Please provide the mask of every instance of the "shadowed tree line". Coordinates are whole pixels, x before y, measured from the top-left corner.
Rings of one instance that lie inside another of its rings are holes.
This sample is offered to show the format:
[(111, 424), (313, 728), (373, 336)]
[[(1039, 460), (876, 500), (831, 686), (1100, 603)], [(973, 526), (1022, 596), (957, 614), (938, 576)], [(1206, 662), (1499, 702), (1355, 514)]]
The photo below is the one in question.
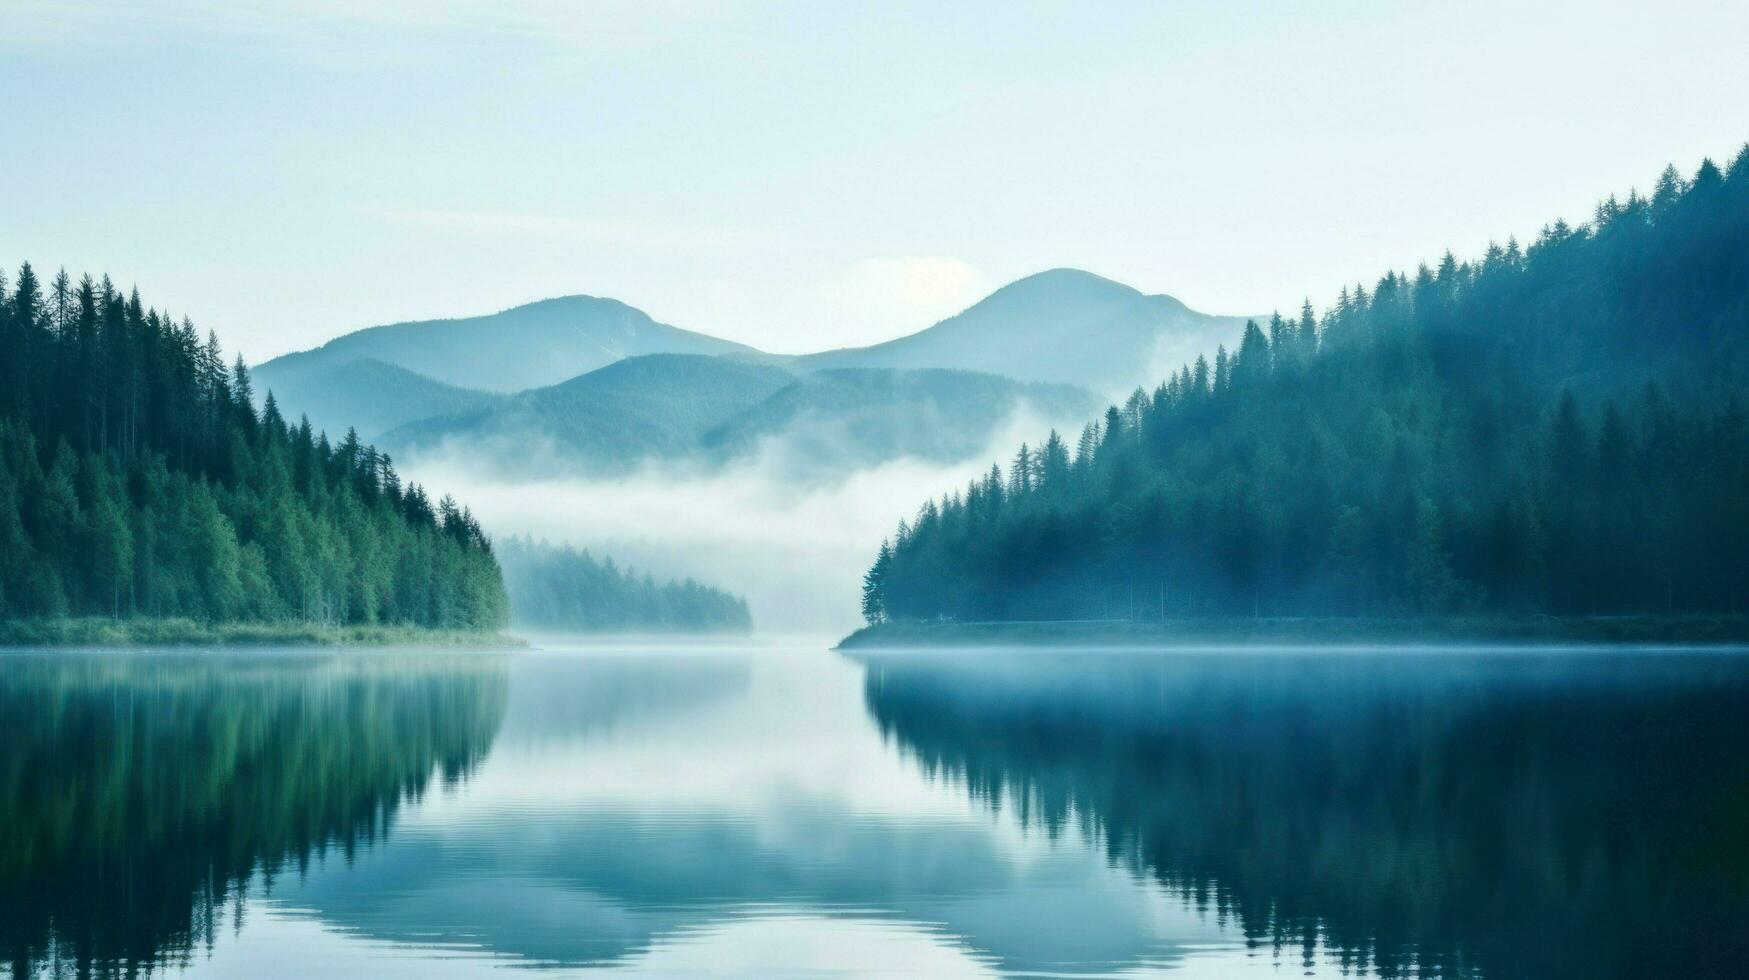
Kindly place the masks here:
[(1735, 975), (1749, 953), (1749, 849), (1740, 830), (1749, 813), (1749, 788), (1733, 776), (1748, 745), (1740, 721), (1749, 675), (1739, 658), (1701, 654), (1348, 654), (1054, 655), (1036, 651), (1009, 655), (878, 654), (867, 657), (866, 702), (881, 731), (929, 774), (959, 784), (975, 799), (1051, 836), (1073, 828), (1104, 845), (1112, 862), (1152, 877), (1190, 906), (1234, 927), (1255, 947), (1290, 962), (1317, 954), (1382, 977), (1588, 978)]
[(503, 665), (478, 655), (421, 659), (208, 655), (170, 658), (13, 657), (0, 674), (0, 716), (7, 720), (7, 750), (0, 754), (0, 958), (17, 978), (37, 975), (128, 976), (191, 960), (225, 928), (240, 928), (251, 879), (270, 888), (275, 878), (326, 859), (350, 861), (355, 850), (386, 837), (402, 803), (420, 798), (436, 779), (451, 785), (469, 775), (484, 757), (501, 723), (507, 695)]
[(617, 566), (610, 556), (597, 561), (588, 551), (526, 538), (512, 537), (500, 542), (497, 551), (510, 597), (512, 621), (519, 627), (541, 630), (588, 632), (681, 632), (686, 633), (751, 632), (752, 622), (745, 599), (689, 579), (658, 582), (649, 575)]
[(248, 370), (240, 358), (227, 369), (215, 334), (200, 339), (192, 324), (143, 306), (137, 292), (124, 296), (105, 279), (72, 282), (63, 270), (45, 285), (27, 262), (10, 283), (0, 274), (0, 619), (81, 615), (188, 617), (207, 622), (387, 623), (458, 629), (493, 629), (505, 623), (507, 603), (491, 546), (470, 514), (446, 497), (434, 503), (417, 484), (403, 486), (389, 459), (348, 432), (339, 443), (283, 418), (271, 395), (257, 413)]
[(1741, 399), (1749, 359), (1749, 150), (1723, 171), (1706, 161), (1690, 180), (1667, 168), (1651, 196), (1604, 201), (1589, 225), (1548, 225), (1527, 249), (1512, 240), (1471, 263), (1453, 258), (1345, 290), (1332, 309), (1248, 324), (1237, 351), (1220, 351), (1106, 412), (1071, 445), (1057, 434), (940, 501), (930, 501), (884, 545), (866, 577), (862, 606), (869, 621), (945, 617), (965, 620), (1332, 615), (1739, 613), (1749, 611), (1749, 429)]

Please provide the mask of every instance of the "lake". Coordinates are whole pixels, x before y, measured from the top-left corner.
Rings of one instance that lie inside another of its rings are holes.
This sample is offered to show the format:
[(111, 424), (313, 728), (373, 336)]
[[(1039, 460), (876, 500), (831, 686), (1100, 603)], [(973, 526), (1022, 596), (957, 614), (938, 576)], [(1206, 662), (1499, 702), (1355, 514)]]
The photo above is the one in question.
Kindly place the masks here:
[(188, 977), (471, 976), (495, 968), (678, 975), (1697, 977), (1743, 975), (1749, 951), (1749, 657), (1710, 651), (987, 651), (839, 655), (822, 643), (554, 649), (504, 654), (422, 652), (0, 653), (0, 977), (159, 972)]

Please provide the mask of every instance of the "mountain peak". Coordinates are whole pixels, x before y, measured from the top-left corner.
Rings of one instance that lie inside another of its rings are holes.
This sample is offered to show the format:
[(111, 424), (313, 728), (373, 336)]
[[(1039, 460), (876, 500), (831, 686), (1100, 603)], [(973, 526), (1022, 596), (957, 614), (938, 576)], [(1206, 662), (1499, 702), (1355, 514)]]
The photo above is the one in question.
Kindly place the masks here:
[(1105, 393), (1125, 392), (1222, 343), (1235, 343), (1244, 319), (1201, 314), (1167, 295), (1148, 295), (1132, 287), (1080, 269), (1062, 267), (1045, 270), (1007, 284), (964, 311), (918, 333), (866, 348), (833, 351), (800, 359), (809, 368), (852, 367), (956, 368), (997, 374), (1027, 381), (1070, 383)]
[(544, 299), (483, 316), (398, 323), (368, 328), (333, 339), (318, 349), (269, 361), (256, 370), (266, 379), (298, 362), (308, 369), (365, 358), (380, 360), (454, 386), (506, 394), (555, 384), (630, 356), (655, 353), (718, 354), (755, 353), (743, 345), (677, 328), (654, 320), (643, 311), (617, 300), (577, 294)]
[(1029, 275), (1001, 287), (960, 315), (992, 313), (999, 314), (1024, 310), (1033, 315), (1051, 315), (1060, 311), (1097, 309), (1118, 306), (1149, 305), (1166, 315), (1192, 313), (1180, 300), (1168, 295), (1148, 295), (1129, 285), (1076, 268), (1057, 267)]
[(1057, 289), (1069, 288), (1119, 292), (1140, 295), (1139, 291), (1127, 285), (1085, 270), (1069, 267), (1055, 267), (1025, 276), (997, 290), (997, 294), (1010, 290), (1021, 289), (1026, 290), (1042, 288)]
[(581, 308), (603, 308), (627, 311), (642, 319), (652, 319), (645, 311), (617, 299), (580, 293), (549, 297), (519, 304), (500, 311), (497, 315), (513, 314), (533, 311), (560, 312), (572, 311)]

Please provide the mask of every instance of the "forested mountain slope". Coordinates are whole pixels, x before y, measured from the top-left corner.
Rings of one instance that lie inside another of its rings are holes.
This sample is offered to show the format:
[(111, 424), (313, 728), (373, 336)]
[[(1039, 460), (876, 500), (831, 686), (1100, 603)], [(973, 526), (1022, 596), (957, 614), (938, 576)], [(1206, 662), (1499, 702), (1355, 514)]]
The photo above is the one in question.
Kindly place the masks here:
[(1128, 286), (1076, 269), (1053, 269), (1010, 283), (961, 313), (917, 333), (865, 348), (837, 350), (801, 357), (797, 363), (803, 368), (950, 368), (996, 374), (1024, 381), (1074, 384), (1109, 396), (1149, 379), (1157, 365), (1162, 370), (1223, 343), (1235, 343), (1245, 322), (1243, 317), (1216, 316), (1195, 312), (1173, 297), (1144, 294)]
[(397, 452), (426, 452), (446, 447), (499, 467), (575, 467), (612, 471), (645, 459), (690, 456), (697, 451), (701, 434), (796, 381), (785, 368), (727, 358), (692, 355), (649, 355), (629, 358), (560, 384), (521, 393), (482, 410), (428, 419), (398, 428), (385, 436), (384, 443)]
[(318, 348), (273, 359), (257, 367), (258, 384), (271, 390), (295, 370), (306, 376), (357, 360), (376, 359), (456, 387), (507, 393), (556, 384), (628, 357), (657, 353), (725, 354), (754, 352), (742, 345), (659, 323), (640, 310), (612, 299), (576, 295), (543, 300), (484, 316), (402, 323), (367, 328), (336, 338)]
[(763, 444), (780, 446), (790, 461), (810, 467), (854, 468), (906, 457), (957, 463), (986, 450), (1001, 428), (1021, 412), (1042, 423), (1089, 418), (1097, 411), (1098, 399), (1088, 390), (1067, 385), (1026, 384), (988, 374), (950, 370), (833, 369), (813, 372), (704, 434), (703, 446), (726, 459), (756, 452)]
[(0, 284), (0, 501), (0, 619), (92, 615), (183, 616), (207, 622), (387, 623), (465, 629), (498, 629), (506, 620), (506, 597), (491, 547), (470, 515), (447, 498), (434, 504), (418, 485), (402, 486), (388, 458), (350, 435), (335, 445), (307, 424), (289, 425), (271, 397), (259, 415), (252, 403), (252, 382), (241, 360), (227, 370), (215, 334), (201, 342), (192, 325), (144, 307), (136, 293), (125, 298), (105, 280), (72, 282), (62, 272), (46, 288), (27, 263), (11, 285)]
[(1213, 615), (1376, 615), (1475, 612), (1582, 614), (1749, 612), (1749, 429), (1742, 400), (1749, 377), (1749, 151), (1723, 172), (1707, 161), (1689, 181), (1668, 168), (1651, 196), (1605, 201), (1587, 226), (1549, 225), (1527, 249), (1512, 241), (1469, 263), (1452, 259), (1345, 291), (1332, 309), (1248, 327), (1236, 352), (1221, 351), (1112, 409), (1071, 448), (1055, 435), (1035, 451), (1023, 446), (1006, 476), (998, 470), (905, 521), (868, 573), (864, 606), (868, 617), (991, 619)]
[(390, 431), (381, 442), (405, 459), (437, 451), (459, 461), (499, 472), (556, 472), (616, 473), (646, 461), (677, 461), (715, 465), (751, 455), (767, 447), (779, 448), (788, 462), (810, 470), (848, 470), (904, 457), (958, 462), (982, 451), (1018, 411), (1045, 423), (1086, 420), (1097, 411), (1098, 399), (1087, 390), (1061, 385), (1025, 384), (1005, 378), (960, 371), (831, 370), (796, 373), (786, 368), (739, 358), (689, 355), (654, 355), (627, 359), (565, 383), (512, 396), (485, 410), (424, 420)]

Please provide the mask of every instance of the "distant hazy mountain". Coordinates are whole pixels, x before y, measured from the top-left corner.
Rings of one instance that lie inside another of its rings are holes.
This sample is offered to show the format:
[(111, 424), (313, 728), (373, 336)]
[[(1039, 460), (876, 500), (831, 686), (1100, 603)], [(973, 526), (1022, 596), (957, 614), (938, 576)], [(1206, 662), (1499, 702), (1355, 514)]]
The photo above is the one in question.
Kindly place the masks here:
[(1223, 343), (1233, 349), (1241, 334), (1245, 318), (1198, 313), (1168, 295), (1150, 295), (1093, 274), (1071, 269), (1055, 269), (1024, 278), (1000, 289), (967, 310), (918, 333), (865, 348), (834, 350), (798, 359), (805, 368), (957, 368), (1007, 376), (1021, 380), (1077, 384), (1109, 395), (1163, 380), (1168, 372)]
[(539, 301), (490, 315), (460, 319), (423, 321), (372, 327), (339, 337), (316, 349), (279, 357), (256, 368), (261, 385), (273, 388), (282, 374), (297, 369), (309, 373), (359, 360), (372, 359), (395, 365), (453, 386), (505, 393), (553, 385), (628, 357), (658, 353), (722, 354), (753, 351), (745, 346), (659, 323), (641, 311), (614, 300), (577, 295)]
[(284, 416), (295, 424), (300, 415), (308, 415), (314, 427), (336, 437), (352, 426), (368, 441), (397, 426), (432, 416), (477, 411), (502, 401), (504, 396), (449, 385), (382, 361), (367, 358), (331, 364), (283, 359), (254, 373), (254, 387), (259, 400), (271, 390)]
[[(617, 301), (577, 295), (541, 301), (488, 316), (377, 326), (338, 338), (319, 348), (265, 362), (255, 370), (257, 392), (274, 391), (289, 418), (306, 411), (317, 425), (336, 433), (351, 425), (395, 451), (430, 448), (445, 439), (477, 443), (542, 440), (592, 467), (694, 451), (705, 441), (718, 456), (742, 451), (781, 428), (834, 461), (916, 454), (945, 459), (962, 452), (1022, 402), (1034, 405), (1045, 422), (1080, 418), (1085, 391), (1118, 396), (1139, 384), (1151, 385), (1222, 342), (1235, 348), (1244, 318), (1204, 315), (1167, 296), (1152, 296), (1088, 273), (1058, 268), (1009, 284), (962, 313), (912, 335), (874, 346), (787, 358), (669, 326)], [(829, 422), (842, 430), (839, 442), (806, 436), (802, 429)], [(1075, 385), (1080, 391), (1027, 389), (1025, 383)], [(761, 403), (793, 384), (783, 398)]]
[(514, 467), (521, 463), (545, 465), (549, 460), (528, 458), (528, 453), (550, 446), (564, 461), (594, 468), (614, 468), (645, 457), (689, 455), (697, 448), (701, 434), (794, 382), (794, 375), (784, 368), (737, 359), (661, 353), (625, 359), (563, 383), (506, 397), (488, 408), (425, 419), (387, 433), (380, 442), (392, 452), (428, 451), (448, 442)]
[(499, 472), (563, 469), (610, 473), (645, 460), (726, 461), (772, 445), (782, 451), (786, 462), (806, 468), (845, 468), (909, 456), (946, 461), (966, 458), (985, 448), (1003, 423), (1022, 410), (1034, 424), (1078, 425), (1096, 411), (1099, 400), (1089, 391), (1069, 386), (1030, 384), (970, 372), (835, 369), (798, 375), (785, 368), (729, 357), (656, 355), (628, 359), (559, 385), (513, 395), (485, 409), (423, 420), (386, 433), (379, 444), (401, 458), (442, 449)]
[(788, 461), (810, 467), (851, 468), (909, 456), (944, 462), (962, 461), (986, 450), (1003, 425), (1024, 411), (1030, 425), (1079, 425), (1101, 407), (1092, 391), (1072, 386), (1017, 382), (1009, 378), (958, 370), (828, 369), (808, 375), (703, 435), (705, 449), (728, 458), (749, 453), (764, 444), (779, 446)]

